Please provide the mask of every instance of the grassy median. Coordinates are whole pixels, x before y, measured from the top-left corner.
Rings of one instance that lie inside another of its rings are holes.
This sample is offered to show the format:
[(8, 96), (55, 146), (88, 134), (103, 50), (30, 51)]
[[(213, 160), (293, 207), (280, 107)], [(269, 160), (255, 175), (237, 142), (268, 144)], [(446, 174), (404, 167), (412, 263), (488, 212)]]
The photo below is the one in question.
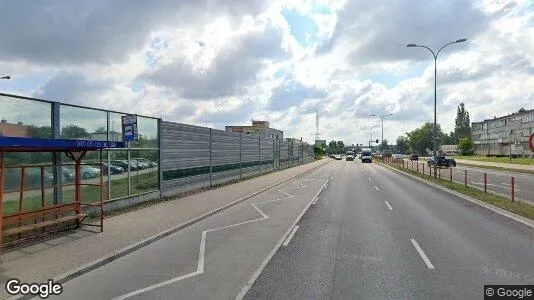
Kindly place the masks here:
[(534, 221), (534, 206), (529, 204), (514, 202), (507, 198), (489, 193), (485, 193), (479, 189), (461, 184), (445, 179), (434, 178), (434, 177), (427, 174), (423, 174), (414, 170), (408, 169), (395, 164), (390, 164), (383, 162), (379, 162), (386, 165), (413, 175), (444, 187), (493, 205), (512, 212), (530, 219)]

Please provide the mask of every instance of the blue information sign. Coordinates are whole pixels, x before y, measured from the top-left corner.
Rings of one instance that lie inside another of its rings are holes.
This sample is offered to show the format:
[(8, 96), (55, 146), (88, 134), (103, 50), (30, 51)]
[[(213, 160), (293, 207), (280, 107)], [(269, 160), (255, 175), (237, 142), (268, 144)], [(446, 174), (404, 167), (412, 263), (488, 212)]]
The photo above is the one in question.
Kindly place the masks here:
[(127, 116), (122, 116), (122, 120), (123, 138), (124, 141), (134, 141), (138, 140), (138, 135), (137, 116), (135, 115), (125, 115)]

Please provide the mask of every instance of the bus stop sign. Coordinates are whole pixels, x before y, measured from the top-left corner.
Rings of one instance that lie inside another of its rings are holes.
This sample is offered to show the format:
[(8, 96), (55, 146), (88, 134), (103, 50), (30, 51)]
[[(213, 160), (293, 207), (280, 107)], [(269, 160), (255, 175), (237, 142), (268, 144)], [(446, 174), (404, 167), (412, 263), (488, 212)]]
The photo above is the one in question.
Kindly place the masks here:
[(123, 139), (125, 142), (138, 140), (137, 116), (135, 115), (125, 115), (127, 116), (122, 116), (122, 123)]
[(533, 132), (530, 137), (529, 140), (529, 147), (532, 152), (534, 152), (534, 132)]

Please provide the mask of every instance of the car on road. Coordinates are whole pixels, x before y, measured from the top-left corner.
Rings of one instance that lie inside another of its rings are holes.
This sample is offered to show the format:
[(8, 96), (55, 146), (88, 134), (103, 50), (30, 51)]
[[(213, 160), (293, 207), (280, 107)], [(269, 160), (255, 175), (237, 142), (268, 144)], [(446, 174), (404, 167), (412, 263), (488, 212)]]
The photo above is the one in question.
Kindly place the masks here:
[(337, 154), (335, 154), (334, 157), (335, 160), (342, 160), (342, 159), (341, 155)]
[(434, 164), (434, 159), (433, 157), (429, 157), (427, 163), (429, 167), (431, 167), (435, 165), (438, 167), (456, 167), (456, 163), (454, 159), (450, 158), (448, 158), (445, 156), (437, 156), (436, 164), (435, 162)]
[(410, 161), (417, 161), (419, 160), (419, 156), (417, 154), (413, 154), (411, 155), (410, 156)]
[(361, 161), (362, 163), (369, 162), (367, 163), (372, 163), (372, 160), (373, 154), (371, 150), (372, 149), (365, 148), (363, 149), (362, 150), (361, 157)]
[(355, 159), (355, 155), (353, 151), (348, 151), (346, 152), (346, 156), (345, 160), (348, 161), (354, 161)]

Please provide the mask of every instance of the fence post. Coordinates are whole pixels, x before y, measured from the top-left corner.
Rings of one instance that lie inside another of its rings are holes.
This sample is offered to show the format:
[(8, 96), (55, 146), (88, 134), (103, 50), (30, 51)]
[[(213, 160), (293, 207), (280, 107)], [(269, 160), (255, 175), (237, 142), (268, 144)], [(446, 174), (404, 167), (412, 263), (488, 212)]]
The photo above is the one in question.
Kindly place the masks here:
[(487, 194), (487, 173), (484, 173), (484, 193)]
[(417, 173), (419, 173), (419, 162), (416, 162), (416, 165)]
[(239, 149), (239, 160), (240, 180), (242, 179), (242, 132), (240, 132)]
[(404, 160), (402, 161), (403, 167), (404, 169), (405, 162), (404, 164)]
[(209, 132), (209, 165), (210, 169), (209, 178), (209, 186), (212, 187), (212, 173), (213, 169), (212, 162), (212, 130), (210, 127)]
[(513, 175), (511, 178), (511, 197), (513, 203), (515, 199), (515, 179)]
[(453, 175), (452, 168), (449, 168), (450, 172), (450, 181), (453, 182)]
[(441, 168), (438, 168), (438, 178), (441, 179)]
[(272, 149), (272, 151), (273, 149), (272, 154), (273, 163), (272, 161), (273, 172), (275, 169), (275, 141), (273, 138), (272, 143), (272, 147), (273, 145)]
[(258, 158), (259, 170), (260, 174), (262, 174), (261, 159), (261, 136), (258, 136)]
[(466, 188), (467, 186), (467, 170), (464, 170), (464, 184)]
[(423, 176), (425, 173), (425, 165), (423, 162), (422, 166), (423, 172)]

